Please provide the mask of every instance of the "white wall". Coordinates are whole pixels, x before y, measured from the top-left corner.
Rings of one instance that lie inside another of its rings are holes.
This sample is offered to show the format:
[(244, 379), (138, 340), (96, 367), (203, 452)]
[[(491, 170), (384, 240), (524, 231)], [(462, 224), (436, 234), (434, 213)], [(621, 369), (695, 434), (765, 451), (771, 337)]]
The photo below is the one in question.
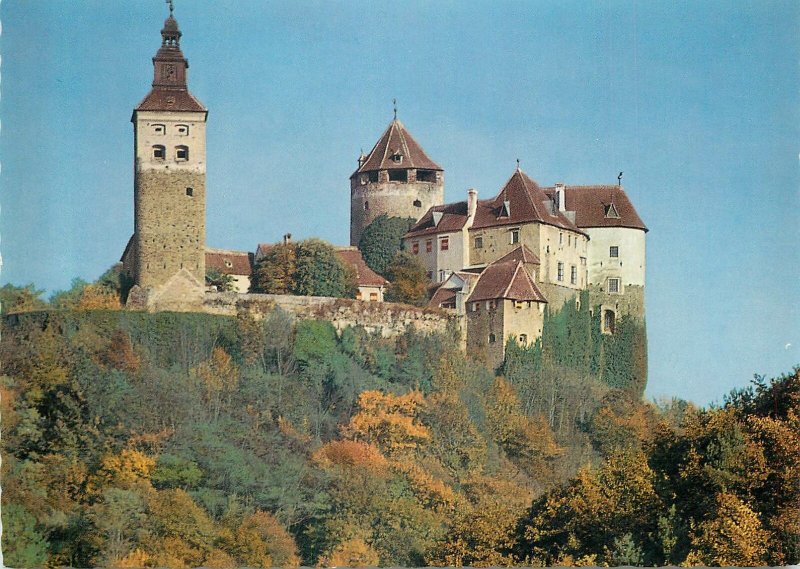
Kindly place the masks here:
[[(622, 286), (631, 285), (645, 286), (645, 232), (639, 229), (607, 227), (609, 228), (591, 228), (586, 230), (590, 237), (588, 248), (589, 283), (603, 285), (608, 277), (620, 278)], [(616, 258), (610, 257), (610, 246), (617, 246), (620, 255)]]

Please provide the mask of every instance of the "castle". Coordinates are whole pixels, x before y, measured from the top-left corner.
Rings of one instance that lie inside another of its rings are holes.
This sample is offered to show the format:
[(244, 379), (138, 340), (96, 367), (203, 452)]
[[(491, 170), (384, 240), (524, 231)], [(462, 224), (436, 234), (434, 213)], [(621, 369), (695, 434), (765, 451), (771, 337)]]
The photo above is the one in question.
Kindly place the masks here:
[[(340, 258), (356, 270), (360, 301), (382, 301), (386, 281), (366, 267), (356, 247), (365, 228), (381, 214), (417, 220), (403, 239), (404, 247), (420, 260), (431, 282), (431, 308), (450, 313), (460, 324), (469, 350), (481, 354), (493, 368), (502, 363), (506, 341), (513, 339), (526, 346), (541, 338), (546, 305), (556, 312), (568, 301), (580, 302), (581, 293), (586, 290), (592, 310), (599, 310), (601, 332), (614, 335), (618, 319), (624, 315), (644, 321), (645, 237), (647, 230), (620, 183), (616, 185), (574, 186), (559, 183), (543, 188), (518, 167), (495, 196), (481, 201), (476, 190), (470, 188), (464, 201), (444, 204), (444, 169), (430, 158), (396, 115), (367, 156), (360, 154), (357, 168), (350, 178), (350, 247), (339, 248)], [(208, 249), (205, 244), (205, 128), (208, 111), (187, 89), (188, 62), (180, 49), (181, 34), (171, 11), (161, 32), (162, 43), (153, 59), (154, 78), (150, 92), (133, 111), (135, 172), (134, 185), (135, 229), (122, 257), (123, 270), (134, 282), (127, 305), (152, 310), (202, 310), (207, 266), (235, 277), (238, 292), (246, 293), (252, 268), (269, 245), (260, 245), (254, 253)]]

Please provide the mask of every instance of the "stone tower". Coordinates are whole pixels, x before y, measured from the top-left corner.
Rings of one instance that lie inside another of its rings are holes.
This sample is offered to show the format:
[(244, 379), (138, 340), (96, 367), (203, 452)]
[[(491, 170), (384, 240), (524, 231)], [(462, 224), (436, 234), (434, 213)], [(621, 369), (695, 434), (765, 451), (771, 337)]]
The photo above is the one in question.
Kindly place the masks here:
[(431, 160), (396, 116), (368, 155), (359, 157), (357, 170), (351, 175), (351, 207), (350, 244), (357, 246), (363, 231), (374, 219), (382, 214), (392, 217), (421, 218), (431, 206), (444, 204), (444, 170)]
[(123, 257), (124, 270), (132, 277), (135, 285), (128, 302), (152, 308), (180, 309), (203, 300), (205, 276), (205, 262), (206, 126), (207, 110), (187, 89), (187, 62), (180, 48), (181, 33), (171, 11), (161, 31), (162, 43), (153, 60), (154, 78), (151, 91), (134, 110), (131, 120), (134, 126), (134, 181), (135, 223), (134, 234)]

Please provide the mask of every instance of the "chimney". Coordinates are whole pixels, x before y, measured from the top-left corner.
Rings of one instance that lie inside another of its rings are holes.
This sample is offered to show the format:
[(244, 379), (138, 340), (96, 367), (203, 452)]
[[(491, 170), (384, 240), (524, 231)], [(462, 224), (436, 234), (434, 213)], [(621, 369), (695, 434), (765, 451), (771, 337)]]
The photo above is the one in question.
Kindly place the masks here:
[(285, 233), (283, 237), (283, 241), (284, 245), (288, 245), (291, 241), (292, 236), (291, 233)]
[(367, 159), (367, 157), (363, 152), (363, 148), (358, 158), (358, 169), (359, 169), (363, 166)]
[(468, 189), (467, 210), (467, 214), (468, 218), (474, 218), (476, 212), (477, 206), (477, 199), (478, 193), (476, 189), (472, 188)]
[(562, 183), (555, 183), (555, 195), (556, 207), (558, 211), (564, 212), (566, 211), (565, 194), (565, 185)]

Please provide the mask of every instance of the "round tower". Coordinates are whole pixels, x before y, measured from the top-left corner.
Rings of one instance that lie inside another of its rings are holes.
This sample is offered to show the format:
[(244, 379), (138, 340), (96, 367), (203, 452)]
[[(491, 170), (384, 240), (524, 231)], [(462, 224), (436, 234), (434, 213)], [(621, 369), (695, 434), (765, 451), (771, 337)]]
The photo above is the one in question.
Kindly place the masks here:
[(444, 170), (430, 159), (400, 121), (395, 117), (368, 155), (361, 154), (358, 160), (358, 167), (351, 177), (351, 207), (350, 244), (357, 247), (363, 231), (375, 218), (383, 214), (393, 217), (420, 219), (431, 206), (444, 204)]

